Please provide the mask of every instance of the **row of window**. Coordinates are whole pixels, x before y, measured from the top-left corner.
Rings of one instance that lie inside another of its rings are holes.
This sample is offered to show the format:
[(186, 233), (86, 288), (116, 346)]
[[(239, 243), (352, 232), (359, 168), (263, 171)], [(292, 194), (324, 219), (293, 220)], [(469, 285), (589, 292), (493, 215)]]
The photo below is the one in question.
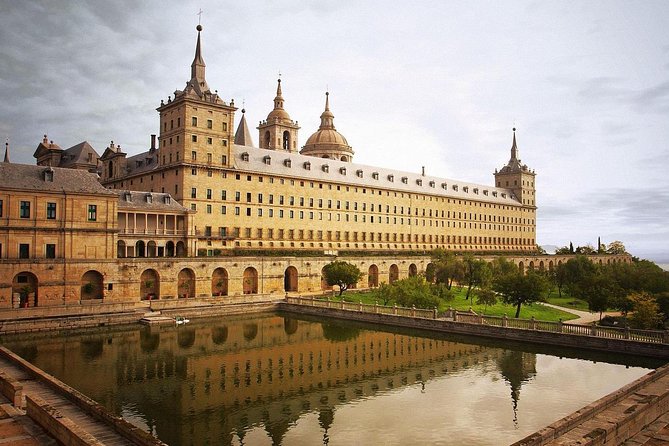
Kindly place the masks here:
[[(29, 243), (19, 243), (17, 247), (17, 253), (19, 259), (27, 259), (31, 258), (31, 248)], [(56, 244), (46, 243), (43, 248), (43, 258), (52, 259), (56, 259)], [(3, 246), (0, 242), (0, 258), (3, 258)]]
[[(198, 118), (194, 116), (191, 119), (191, 127), (198, 127)], [(207, 119), (206, 124), (206, 129), (213, 129), (213, 119)], [(226, 132), (228, 129), (228, 123), (223, 121), (222, 126), (222, 131)], [(177, 117), (176, 126), (178, 129), (181, 125), (181, 121), (180, 117)], [(167, 132), (167, 120), (163, 124), (163, 132)], [(173, 119), (170, 122), (170, 130), (174, 129), (174, 125), (175, 123)]]
[[(321, 208), (344, 210), (350, 210), (367, 212), (367, 203), (363, 202), (359, 206), (358, 202), (353, 202), (338, 200), (309, 198), (289, 196), (286, 201), (284, 195), (278, 195), (278, 205), (284, 205), (295, 206), (298, 202), (300, 207)], [(462, 212), (450, 211), (422, 208), (422, 217), (439, 218), (448, 218), (467, 219), (477, 221), (518, 224), (533, 224), (534, 220), (524, 218)], [(393, 205), (391, 210), (391, 205), (385, 205), (385, 213), (390, 214), (405, 215), (405, 207)], [(383, 204), (369, 203), (369, 212), (383, 212)], [(235, 191), (234, 202), (242, 202), (242, 192)], [(245, 202), (252, 203), (253, 194), (248, 191), (245, 195)], [(275, 204), (274, 195), (268, 193), (267, 204), (271, 205)], [(257, 193), (257, 203), (263, 204), (265, 196), (261, 193)], [(206, 189), (206, 199), (213, 199), (213, 189)], [(197, 199), (197, 188), (193, 187), (191, 191), (191, 199)], [(221, 190), (221, 200), (227, 201), (227, 190)], [(406, 207), (406, 213), (409, 217), (412, 213), (412, 207)], [(413, 208), (415, 216), (420, 216), (419, 207)], [(207, 205), (207, 213), (211, 214), (211, 205)], [(191, 206), (192, 210), (197, 210), (197, 206), (193, 207), (194, 202)], [(262, 216), (262, 209), (258, 209), (259, 216)], [(250, 217), (250, 208), (246, 209)], [(225, 206), (222, 206), (222, 213), (224, 213)]]
[[(27, 219), (31, 218), (31, 202), (22, 200), (19, 204), (19, 218), (23, 219)], [(57, 203), (53, 202), (46, 202), (46, 220), (56, 220)], [(97, 221), (97, 205), (89, 204), (88, 207), (88, 221)], [(0, 200), (0, 217), (4, 216), (3, 215), (3, 200)]]

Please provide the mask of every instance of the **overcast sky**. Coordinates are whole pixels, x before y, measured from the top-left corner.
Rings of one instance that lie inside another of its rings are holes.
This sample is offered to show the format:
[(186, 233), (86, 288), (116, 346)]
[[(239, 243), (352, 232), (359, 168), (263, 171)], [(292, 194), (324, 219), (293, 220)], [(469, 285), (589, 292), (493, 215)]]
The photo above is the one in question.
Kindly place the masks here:
[(38, 2), (0, 0), (0, 136), (10, 138), (12, 162), (34, 163), (32, 155), (44, 133), (64, 149), (87, 139), (101, 155), (111, 139), (131, 155), (148, 149), (151, 133), (159, 133), (156, 107), (189, 79), (196, 38), (197, 12), (202, 8), (202, 42), (208, 85), (240, 108), (244, 102), (249, 123), (254, 126), (270, 112), (280, 71), (286, 110), (301, 126), (298, 144), (302, 145), (318, 126), (327, 87), (336, 126), (355, 150), (355, 162), (418, 172), (424, 164), (429, 175), (493, 185), (493, 171), (508, 162), (513, 129), (516, 125), (520, 158), (537, 173), (538, 243), (564, 246), (571, 241), (576, 245), (622, 240), (633, 255), (669, 263), (669, 1), (439, 1), (409, 2), (349, 0), (223, 1), (119, 1), (91, 2), (57, 0)]

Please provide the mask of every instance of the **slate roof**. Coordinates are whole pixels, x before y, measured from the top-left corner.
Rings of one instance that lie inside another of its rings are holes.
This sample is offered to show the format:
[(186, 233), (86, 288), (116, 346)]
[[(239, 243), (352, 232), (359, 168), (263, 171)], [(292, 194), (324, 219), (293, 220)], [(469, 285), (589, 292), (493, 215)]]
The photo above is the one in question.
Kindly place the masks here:
[[(97, 160), (99, 159), (99, 155), (91, 145), (86, 141), (84, 141), (63, 151), (59, 167), (70, 167), (74, 165), (89, 165), (94, 169), (97, 165)], [(91, 154), (90, 161), (89, 158), (89, 154)]]
[[(0, 163), (0, 189), (77, 193), (101, 195), (116, 195), (116, 192), (108, 190), (99, 183), (97, 175), (84, 170), (55, 167), (50, 167), (8, 163)], [(53, 171), (53, 181), (45, 180), (45, 171)]]
[(117, 190), (119, 195), (118, 210), (142, 210), (158, 212), (185, 213), (190, 212), (167, 193), (123, 190)]
[[(499, 204), (518, 206), (520, 204), (511, 191), (507, 189), (437, 177), (352, 163), (281, 151), (233, 145), (234, 167), (241, 172), (260, 173), (315, 181), (336, 182), (353, 186), (388, 189), (393, 191), (435, 195), (449, 198), (475, 200)], [(309, 163), (309, 169), (305, 168), (305, 163)], [(248, 161), (244, 161), (242, 157), (248, 157)]]

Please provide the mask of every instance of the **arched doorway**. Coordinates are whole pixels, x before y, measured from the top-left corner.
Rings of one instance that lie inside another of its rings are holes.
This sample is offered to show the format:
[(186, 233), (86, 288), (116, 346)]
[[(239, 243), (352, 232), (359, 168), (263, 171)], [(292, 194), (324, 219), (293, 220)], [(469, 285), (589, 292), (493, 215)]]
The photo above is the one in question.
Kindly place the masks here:
[(191, 298), (195, 296), (195, 274), (190, 268), (186, 268), (181, 270), (178, 274), (178, 294), (179, 298)]
[(258, 274), (256, 269), (252, 267), (248, 267), (244, 270), (243, 277), (243, 294), (258, 294)]
[(120, 258), (125, 258), (126, 256), (126, 245), (125, 241), (121, 240), (120, 239), (117, 243), (117, 257)]
[(379, 274), (378, 270), (378, 266), (374, 264), (373, 264), (369, 266), (368, 275), (368, 287), (371, 288), (378, 287), (378, 276)]
[(417, 276), (418, 273), (416, 265), (412, 263), (412, 264), (409, 265), (409, 275), (410, 277)]
[(212, 277), (212, 296), (228, 296), (228, 283), (229, 277), (227, 271), (223, 268), (218, 268), (213, 271)]
[(390, 267), (389, 274), (389, 284), (393, 283), (399, 279), (399, 269), (397, 265), (393, 263)]
[(298, 273), (297, 269), (293, 266), (289, 266), (284, 273), (284, 291), (289, 292), (298, 292)]
[(545, 265), (543, 259), (541, 262), (540, 260), (539, 266), (539, 270), (542, 272), (546, 271), (545, 270)]
[(145, 245), (144, 241), (140, 240), (136, 242), (135, 247), (135, 257), (145, 257), (146, 253), (145, 252)]
[(183, 241), (179, 241), (176, 245), (176, 256), (179, 257), (183, 257), (186, 255), (186, 251), (185, 246)]
[(552, 260), (550, 260), (548, 266), (550, 272), (551, 270), (551, 273), (554, 269), (554, 264)]
[(530, 261), (528, 266), (529, 270), (534, 270), (535, 268), (535, 266), (534, 261)]
[(329, 285), (328, 284), (325, 277), (324, 269), (322, 269), (321, 272), (321, 290), (325, 291), (329, 291), (333, 288)]
[(525, 267), (523, 261), (519, 262), (518, 266), (520, 274), (524, 274), (525, 272)]
[(140, 276), (140, 299), (145, 300), (155, 299), (159, 299), (160, 295), (160, 282), (158, 273), (152, 269), (144, 270)]
[(156, 257), (157, 253), (156, 241), (149, 241), (147, 244), (147, 257)]
[(38, 279), (32, 272), (21, 272), (14, 276), (12, 283), (12, 308), (22, 308), (36, 306), (38, 305)]
[(83, 274), (81, 281), (81, 300), (102, 299), (103, 297), (103, 275), (97, 271), (91, 270)]
[(165, 246), (166, 254), (167, 257), (174, 257), (175, 255), (175, 246), (173, 241), (168, 241)]

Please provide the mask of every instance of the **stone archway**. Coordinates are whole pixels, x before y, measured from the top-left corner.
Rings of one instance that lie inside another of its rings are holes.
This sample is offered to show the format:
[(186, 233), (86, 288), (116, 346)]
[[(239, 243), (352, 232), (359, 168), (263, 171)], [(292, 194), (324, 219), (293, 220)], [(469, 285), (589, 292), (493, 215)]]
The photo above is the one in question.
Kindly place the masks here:
[(409, 270), (408, 272), (410, 277), (417, 276), (418, 274), (417, 266), (413, 263), (409, 265)]
[(149, 241), (147, 244), (147, 252), (146, 256), (149, 257), (156, 257), (157, 255), (157, 246), (155, 241)]
[(12, 308), (24, 308), (38, 305), (38, 300), (39, 282), (37, 277), (32, 272), (22, 272), (15, 275), (12, 282)]
[(258, 294), (258, 273), (256, 269), (252, 267), (248, 267), (244, 270), (243, 277), (243, 294)]
[(216, 268), (212, 275), (212, 296), (228, 296), (228, 288), (229, 276), (227, 270), (223, 268)]
[(379, 274), (378, 266), (374, 264), (370, 265), (370, 266), (368, 270), (368, 288), (372, 288), (380, 286), (378, 280)]
[(176, 245), (176, 256), (179, 257), (185, 257), (186, 255), (186, 250), (185, 245), (183, 241), (178, 241)]
[(178, 296), (181, 298), (190, 298), (195, 297), (195, 274), (192, 270), (188, 268), (183, 268), (178, 274), (177, 287), (178, 285)]
[(117, 257), (120, 258), (125, 258), (127, 254), (126, 253), (126, 245), (125, 241), (121, 240), (120, 239), (117, 243)]
[(175, 246), (174, 242), (170, 240), (169, 242), (168, 240), (165, 246), (165, 255), (168, 257), (174, 257), (175, 255)]
[(140, 240), (136, 242), (135, 247), (135, 257), (144, 257), (146, 256), (145, 243), (144, 241)]
[(140, 276), (140, 299), (143, 300), (159, 299), (160, 295), (160, 281), (158, 273), (153, 269), (147, 269), (142, 272)]
[(103, 299), (103, 278), (102, 274), (94, 270), (90, 270), (83, 274), (81, 280), (81, 289), (80, 300)]
[(298, 292), (298, 273), (297, 269), (293, 266), (289, 266), (284, 273), (284, 292)]
[(391, 284), (398, 280), (399, 280), (399, 269), (397, 265), (393, 263), (390, 267), (389, 272), (389, 284)]
[(518, 265), (519, 270), (520, 274), (524, 274), (525, 272), (525, 267), (523, 262), (521, 260)]

